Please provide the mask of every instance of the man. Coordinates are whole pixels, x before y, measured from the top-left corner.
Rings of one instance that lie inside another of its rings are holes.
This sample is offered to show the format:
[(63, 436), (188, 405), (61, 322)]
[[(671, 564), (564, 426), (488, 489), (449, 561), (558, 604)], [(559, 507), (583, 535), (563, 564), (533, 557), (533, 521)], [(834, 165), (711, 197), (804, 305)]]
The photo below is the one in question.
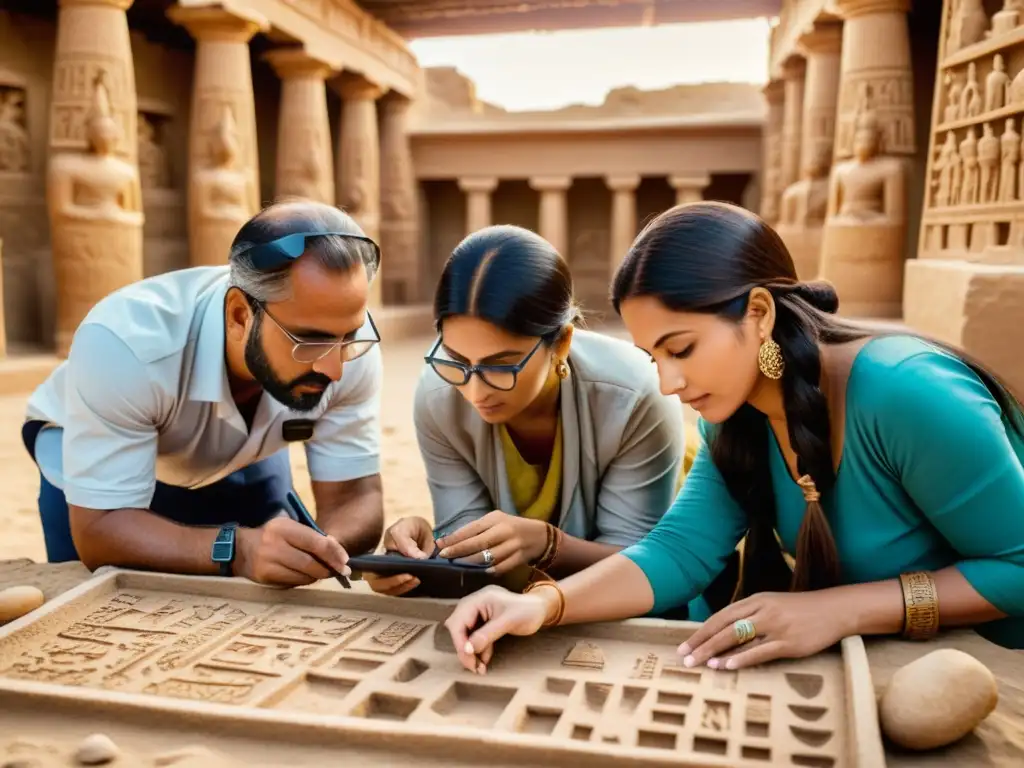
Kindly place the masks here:
[[(348, 575), (347, 556), (373, 550), (384, 526), (379, 466), (381, 359), (378, 333), (367, 310), (369, 285), (379, 266), (379, 250), (349, 216), (332, 206), (303, 201), (274, 204), (245, 223), (235, 238), (227, 266), (186, 269), (152, 277), (110, 294), (94, 307), (77, 330), (68, 357), (31, 396), (22, 436), (41, 473), (40, 508), (49, 561), (80, 560), (93, 570), (105, 564), (178, 573), (240, 575), (257, 582), (286, 586), (308, 584), (337, 572)], [(287, 442), (304, 439), (321, 534), (283, 514), (291, 484)]]

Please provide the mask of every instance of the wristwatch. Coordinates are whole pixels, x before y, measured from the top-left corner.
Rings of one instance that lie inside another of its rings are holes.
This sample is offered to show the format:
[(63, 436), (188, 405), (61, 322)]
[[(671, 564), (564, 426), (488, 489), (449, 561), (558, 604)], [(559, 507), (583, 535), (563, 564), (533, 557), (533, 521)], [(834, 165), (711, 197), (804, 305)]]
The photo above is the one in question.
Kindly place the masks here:
[(227, 577), (233, 576), (233, 562), (235, 557), (236, 531), (238, 523), (227, 523), (221, 527), (212, 546), (211, 559), (220, 565), (220, 575)]

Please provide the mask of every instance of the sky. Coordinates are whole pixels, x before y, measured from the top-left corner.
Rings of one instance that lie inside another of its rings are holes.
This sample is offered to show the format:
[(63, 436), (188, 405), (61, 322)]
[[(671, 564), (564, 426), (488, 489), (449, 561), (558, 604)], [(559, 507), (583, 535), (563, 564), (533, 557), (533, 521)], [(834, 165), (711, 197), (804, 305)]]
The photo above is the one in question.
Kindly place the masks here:
[(630, 85), (643, 89), (660, 89), (678, 84), (717, 81), (763, 83), (767, 82), (769, 19), (744, 19), (731, 21), (668, 25), (639, 28), (618, 28), (413, 39), (410, 44), (422, 67), (453, 66), (476, 83), (478, 98), (513, 111), (559, 108), (568, 104), (600, 104), (610, 89)]

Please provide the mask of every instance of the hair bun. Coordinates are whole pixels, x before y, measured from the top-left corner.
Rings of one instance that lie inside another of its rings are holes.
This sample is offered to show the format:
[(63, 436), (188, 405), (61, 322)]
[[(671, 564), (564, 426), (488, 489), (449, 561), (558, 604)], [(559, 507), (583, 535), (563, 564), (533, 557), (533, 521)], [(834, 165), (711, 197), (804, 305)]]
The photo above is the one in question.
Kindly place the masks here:
[(839, 305), (839, 297), (833, 285), (825, 280), (802, 281), (795, 286), (792, 292), (822, 312), (833, 314), (837, 312)]

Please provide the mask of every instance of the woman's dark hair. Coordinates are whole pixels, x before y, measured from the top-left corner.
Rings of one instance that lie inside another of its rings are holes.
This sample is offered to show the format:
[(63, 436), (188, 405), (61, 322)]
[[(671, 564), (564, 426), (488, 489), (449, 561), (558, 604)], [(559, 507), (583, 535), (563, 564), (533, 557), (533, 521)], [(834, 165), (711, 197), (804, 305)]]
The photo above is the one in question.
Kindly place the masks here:
[[(617, 313), (624, 299), (643, 296), (654, 297), (669, 310), (709, 313), (739, 322), (746, 312), (751, 289), (760, 286), (771, 293), (777, 310), (772, 339), (780, 346), (785, 367), (781, 382), (789, 439), (798, 460), (798, 471), (802, 478), (808, 507), (799, 531), (794, 571), (787, 566), (775, 535), (776, 512), (769, 461), (768, 427), (762, 414), (746, 403), (717, 427), (710, 442), (711, 456), (731, 494), (748, 516), (748, 532), (736, 598), (760, 591), (801, 591), (835, 586), (841, 579), (837, 547), (818, 498), (832, 493), (835, 482), (828, 403), (819, 386), (821, 370), (819, 344), (837, 344), (863, 338), (906, 333), (843, 320), (834, 316), (840, 302), (829, 282), (799, 282), (790, 253), (776, 232), (756, 215), (737, 206), (715, 201), (678, 205), (655, 218), (640, 232), (613, 279), (612, 300)], [(926, 339), (960, 358), (973, 369), (1006, 413), (1020, 413), (1020, 407), (1003, 384), (976, 362), (947, 345)]]
[(543, 338), (550, 342), (554, 341), (568, 325), (580, 322), (581, 314), (574, 297), (572, 278), (567, 263), (549, 242), (532, 231), (512, 225), (497, 225), (484, 228), (469, 235), (458, 244), (445, 264), (435, 292), (434, 311), (436, 329), (440, 333), (443, 320), (448, 317), (462, 315), (478, 317), (512, 334)]

